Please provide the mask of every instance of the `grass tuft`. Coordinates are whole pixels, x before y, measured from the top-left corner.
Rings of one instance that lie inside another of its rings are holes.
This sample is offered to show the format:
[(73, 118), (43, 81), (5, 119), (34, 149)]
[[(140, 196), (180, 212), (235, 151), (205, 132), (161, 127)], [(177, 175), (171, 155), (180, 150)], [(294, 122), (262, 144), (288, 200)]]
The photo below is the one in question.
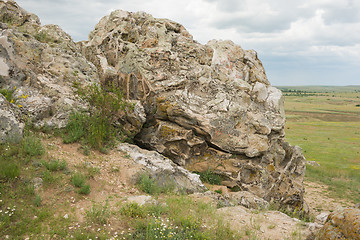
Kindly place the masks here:
[(80, 173), (76, 173), (72, 176), (71, 181), (72, 185), (74, 185), (76, 187), (80, 188), (84, 185), (86, 181), (85, 176)]
[(109, 205), (108, 201), (107, 200), (106, 203), (104, 205), (100, 204), (93, 204), (92, 208), (90, 210), (86, 211), (86, 217), (88, 221), (88, 222), (98, 224), (102, 224), (100, 225), (106, 224), (110, 216)]

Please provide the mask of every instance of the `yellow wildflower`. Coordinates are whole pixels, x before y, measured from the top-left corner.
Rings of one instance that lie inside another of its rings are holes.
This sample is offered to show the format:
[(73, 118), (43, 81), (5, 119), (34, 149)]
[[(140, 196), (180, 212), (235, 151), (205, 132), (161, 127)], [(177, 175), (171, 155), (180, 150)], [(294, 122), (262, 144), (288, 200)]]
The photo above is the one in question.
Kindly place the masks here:
[(10, 103), (14, 103), (14, 101), (15, 100), (11, 99)]
[(23, 106), (21, 105), (17, 105), (21, 108)]
[(14, 90), (18, 87), (14, 86)]

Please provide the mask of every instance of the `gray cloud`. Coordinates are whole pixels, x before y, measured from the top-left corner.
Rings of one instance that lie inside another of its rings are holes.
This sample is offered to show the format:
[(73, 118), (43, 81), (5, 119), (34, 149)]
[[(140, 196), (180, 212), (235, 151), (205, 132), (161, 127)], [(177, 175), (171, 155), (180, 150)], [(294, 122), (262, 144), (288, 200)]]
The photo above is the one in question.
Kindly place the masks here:
[(181, 1), (175, 0), (162, 1), (158, 0), (110, 0), (106, 1), (94, 0), (18, 0), (19, 4), (25, 9), (38, 15), (43, 24), (58, 24), (77, 41), (86, 40), (89, 33), (101, 18), (116, 9), (131, 11), (145, 11), (159, 18), (169, 18), (182, 24), (194, 35), (194, 39), (204, 43), (211, 39), (229, 39), (247, 49), (255, 49), (258, 53), (263, 62), (270, 80), (277, 84), (290, 79), (296, 83), (301, 84), (301, 79), (313, 79), (312, 84), (324, 84), (331, 79), (332, 84), (336, 84), (334, 76), (341, 75), (340, 72), (346, 70), (347, 78), (349, 82), (339, 81), (338, 84), (359, 84), (359, 80), (350, 77), (360, 75), (360, 32), (355, 30), (360, 29), (360, 0), (301, 0), (297, 1), (281, 0), (185, 0)]

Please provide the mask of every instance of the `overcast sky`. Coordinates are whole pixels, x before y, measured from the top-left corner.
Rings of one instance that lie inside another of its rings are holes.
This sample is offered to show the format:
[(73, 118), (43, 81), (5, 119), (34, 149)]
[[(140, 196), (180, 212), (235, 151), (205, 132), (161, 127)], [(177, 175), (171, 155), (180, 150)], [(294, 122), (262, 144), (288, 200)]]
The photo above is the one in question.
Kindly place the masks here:
[(256, 50), (265, 68), (268, 78), (273, 85), (360, 85), (360, 0), (169, 0), (165, 1), (153, 0), (16, 0), (20, 6), (40, 17), (42, 24), (58, 24), (77, 41), (86, 40), (89, 33), (100, 19), (114, 10), (119, 9), (135, 12), (144, 11), (158, 18), (167, 18), (181, 23), (193, 35), (194, 39), (204, 44), (211, 39), (229, 39), (238, 44), (243, 48)]

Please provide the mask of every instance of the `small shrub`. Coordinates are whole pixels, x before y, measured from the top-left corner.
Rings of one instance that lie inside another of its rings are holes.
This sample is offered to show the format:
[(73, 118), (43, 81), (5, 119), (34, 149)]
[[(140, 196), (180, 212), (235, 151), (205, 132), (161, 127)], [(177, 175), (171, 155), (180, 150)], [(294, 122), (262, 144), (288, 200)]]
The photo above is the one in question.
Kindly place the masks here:
[(78, 192), (80, 194), (86, 195), (90, 194), (90, 186), (89, 184), (85, 184), (81, 186)]
[(86, 124), (88, 116), (84, 113), (79, 113), (75, 112), (70, 115), (70, 117), (69, 121), (66, 126), (65, 131), (66, 134), (63, 135), (63, 142), (66, 143), (73, 143), (79, 141), (85, 135), (86, 131)]
[(100, 173), (100, 169), (99, 168), (90, 166), (90, 167), (87, 168), (87, 176), (90, 180), (90, 178), (94, 178), (95, 176), (96, 175)]
[(8, 102), (14, 103), (16, 102), (16, 98), (14, 97), (14, 93), (17, 91), (15, 86), (14, 89), (0, 89), (0, 94), (1, 94), (6, 98)]
[(85, 183), (85, 177), (80, 173), (76, 173), (72, 176), (71, 181), (72, 185), (74, 185), (76, 187), (81, 188)]
[(84, 138), (85, 143), (98, 150), (106, 152), (107, 146), (111, 145), (115, 139), (120, 139), (129, 134), (122, 130), (120, 126), (114, 127), (116, 121), (129, 110), (133, 107), (125, 101), (120, 88), (114, 85), (105, 87), (95, 84), (89, 86), (83, 87), (79, 83), (75, 83), (74, 86), (79, 97), (90, 104), (89, 114), (83, 113), (73, 113), (65, 130), (64, 141), (66, 143), (74, 142)]
[(220, 194), (224, 193), (222, 191), (222, 189), (219, 189), (214, 191), (217, 193)]
[(169, 179), (162, 179), (163, 184), (161, 185), (157, 182), (160, 180), (156, 181), (147, 173), (142, 173), (138, 175), (137, 180), (137, 185), (140, 190), (151, 195), (156, 195), (156, 194), (173, 192), (175, 188), (175, 185), (173, 181)]
[(55, 178), (54, 177), (50, 172), (50, 171), (46, 169), (46, 170), (42, 172), (42, 178), (44, 183), (48, 183), (49, 184), (55, 182)]
[(43, 165), (50, 171), (54, 171), (65, 170), (67, 168), (67, 164), (65, 160), (60, 161), (59, 159), (54, 159), (49, 162), (44, 162)]
[(155, 180), (150, 177), (149, 174), (143, 173), (139, 175), (137, 181), (137, 185), (140, 189), (142, 191), (151, 195), (153, 195), (157, 194), (161, 192), (160, 188), (156, 182), (155, 181)]
[(130, 203), (126, 203), (120, 210), (120, 213), (123, 215), (134, 218), (141, 218), (145, 216), (145, 213), (144, 208), (137, 203), (133, 202), (128, 202)]
[(40, 156), (44, 154), (44, 152), (45, 152), (40, 139), (31, 134), (27, 134), (23, 139), (22, 144), (23, 149), (25, 154), (29, 156)]
[(104, 205), (100, 204), (93, 204), (92, 208), (88, 211), (86, 211), (86, 217), (88, 221), (89, 222), (102, 225), (107, 223), (107, 221), (110, 216), (110, 212), (108, 208), (109, 206), (108, 201), (106, 201), (106, 203)]
[(42, 202), (41, 196), (40, 195), (36, 195), (33, 202), (34, 206), (39, 207), (41, 206)]
[(90, 147), (88, 145), (85, 145), (81, 146), (81, 148), (83, 152), (84, 155), (86, 156), (90, 156), (91, 152)]
[(215, 185), (220, 185), (222, 180), (221, 176), (217, 174), (212, 172), (211, 170), (207, 170), (207, 171), (199, 173), (201, 181)]

